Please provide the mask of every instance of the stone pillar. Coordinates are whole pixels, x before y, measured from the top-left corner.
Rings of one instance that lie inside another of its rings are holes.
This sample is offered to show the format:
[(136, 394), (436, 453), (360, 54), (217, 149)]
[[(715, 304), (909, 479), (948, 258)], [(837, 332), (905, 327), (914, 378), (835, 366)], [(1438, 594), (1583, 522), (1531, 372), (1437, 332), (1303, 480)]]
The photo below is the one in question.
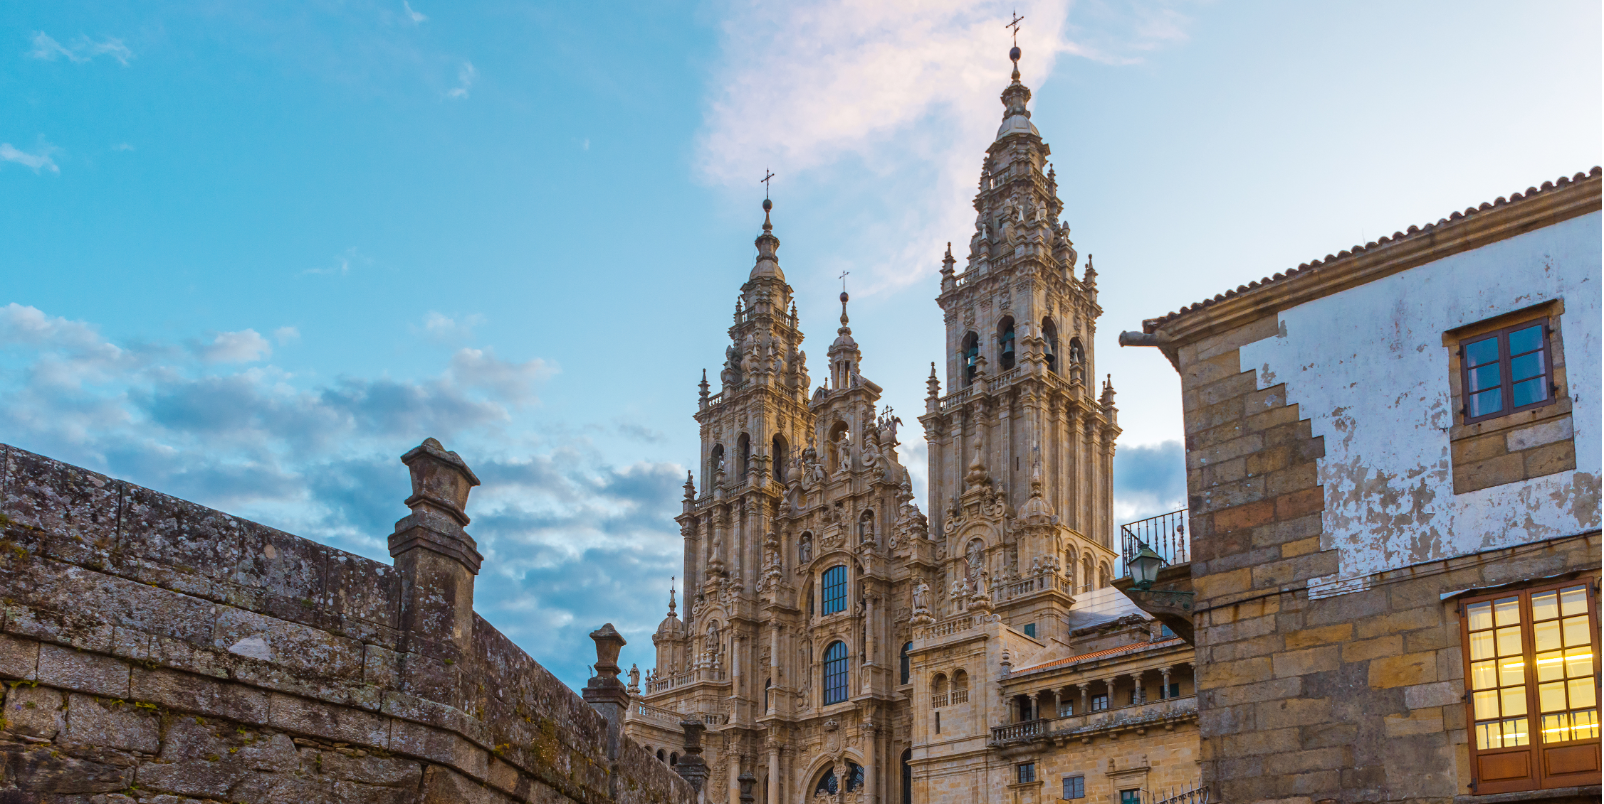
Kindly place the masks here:
[(1116, 706), (1115, 697), (1113, 693), (1115, 689), (1115, 684), (1117, 680), (1117, 676), (1108, 678), (1103, 680), (1106, 690), (1106, 695), (1108, 707), (1111, 711)]
[(1056, 688), (1051, 691), (1052, 699), (1052, 709), (1049, 716), (1055, 718), (1060, 716), (1060, 699), (1058, 690)]
[(1080, 693), (1081, 703), (1079, 712), (1084, 715), (1090, 713), (1089, 702), (1089, 682), (1082, 682), (1077, 685)]
[(463, 529), (470, 521), (464, 510), (471, 490), (480, 481), (456, 453), (446, 451), (437, 440), (430, 438), (400, 458), (410, 471), (412, 493), (405, 502), (412, 512), (397, 522), (388, 547), (401, 582), (401, 641), (404, 682), (407, 691), (442, 703), (455, 700), (454, 667), (470, 652), (474, 620), (473, 601), (475, 577), (483, 560), (473, 539)]
[(868, 723), (863, 726), (862, 732), (865, 738), (863, 767), (864, 771), (864, 804), (878, 804), (877, 776), (876, 772), (878, 748), (878, 727), (872, 723)]
[(1171, 675), (1172, 667), (1164, 667), (1161, 671), (1161, 700), (1166, 700), (1170, 697)]
[(876, 654), (874, 598), (866, 593), (863, 599), (864, 607), (865, 648), (863, 664), (872, 666), (876, 664), (874, 658)]
[[(746, 784), (743, 797), (742, 779), (751, 779), (750, 774), (741, 774), (742, 759), (741, 755), (732, 750), (727, 750), (726, 763), (728, 772), (727, 787), (729, 804), (751, 804), (750, 781)], [(733, 749), (734, 745), (729, 745), (727, 749)], [(735, 741), (730, 739), (730, 744)]]
[(596, 645), (597, 657), (595, 668), (597, 675), (591, 678), (582, 692), (584, 700), (603, 716), (607, 723), (607, 751), (609, 758), (616, 759), (625, 713), (629, 704), (629, 694), (618, 678), (620, 670), (616, 660), (626, 641), (609, 622), (590, 634)]
[(780, 800), (781, 773), (780, 768), (780, 748), (778, 744), (770, 744), (768, 755), (768, 787), (766, 799), (767, 804), (779, 804)]
[(675, 767), (676, 772), (689, 783), (697, 792), (699, 801), (703, 786), (708, 775), (708, 769), (702, 756), (701, 735), (706, 726), (698, 719), (693, 717), (681, 721), (680, 725), (684, 734), (683, 753), (679, 762)]

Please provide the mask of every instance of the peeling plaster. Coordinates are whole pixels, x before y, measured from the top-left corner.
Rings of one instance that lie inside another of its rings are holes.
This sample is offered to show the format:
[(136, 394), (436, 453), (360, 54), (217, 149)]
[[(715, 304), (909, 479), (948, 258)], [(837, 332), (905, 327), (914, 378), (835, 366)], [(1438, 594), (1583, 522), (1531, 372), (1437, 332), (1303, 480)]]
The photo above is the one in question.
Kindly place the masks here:
[[(1318, 580), (1338, 593), (1362, 589), (1364, 576), (1413, 564), (1600, 529), (1601, 316), (1601, 213), (1593, 213), (1470, 251), (1460, 253), (1281, 312), (1278, 335), (1242, 347), (1242, 366), (1256, 366), (1260, 390), (1285, 382), (1287, 403), (1298, 404), (1315, 437), (1324, 437), (1325, 455), (1317, 464), (1324, 495), (1322, 548), (1339, 550), (1339, 574)], [(1562, 328), (1578, 469), (1458, 495), (1453, 492), (1449, 430), (1453, 420), (1449, 381), (1449, 350), (1441, 341), (1446, 331), (1556, 298), (1564, 298)]]

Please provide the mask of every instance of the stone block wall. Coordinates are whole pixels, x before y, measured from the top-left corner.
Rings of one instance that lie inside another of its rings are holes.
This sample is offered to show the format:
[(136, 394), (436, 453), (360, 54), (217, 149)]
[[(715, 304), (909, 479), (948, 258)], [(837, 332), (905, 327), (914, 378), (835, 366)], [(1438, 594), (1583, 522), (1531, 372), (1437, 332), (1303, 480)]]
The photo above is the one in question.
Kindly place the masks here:
[(550, 802), (687, 804), (696, 798), (689, 785), (627, 738), (609, 736), (609, 721), (469, 609), (460, 613), (469, 633), (456, 635), (408, 629), (405, 595), (435, 592), (401, 570), (19, 449), (0, 444), (0, 667), (4, 712), (0, 725), (0, 803), (16, 804), (188, 804), (192, 802)]
[(1243, 802), (1451, 801), (1471, 792), (1460, 620), (1456, 604), (1444, 594), (1551, 576), (1599, 577), (1601, 541), (1597, 532), (1418, 564), (1369, 576), (1352, 588), (1309, 588), (1311, 580), (1338, 575), (1338, 551), (1322, 547), (1324, 498), (1316, 467), (1325, 447), (1278, 384), (1261, 389), (1255, 370), (1243, 371), (1238, 349), (1278, 332), (1275, 313), (1176, 350), (1183, 391), (1193, 552), (1202, 775), (1222, 801)]

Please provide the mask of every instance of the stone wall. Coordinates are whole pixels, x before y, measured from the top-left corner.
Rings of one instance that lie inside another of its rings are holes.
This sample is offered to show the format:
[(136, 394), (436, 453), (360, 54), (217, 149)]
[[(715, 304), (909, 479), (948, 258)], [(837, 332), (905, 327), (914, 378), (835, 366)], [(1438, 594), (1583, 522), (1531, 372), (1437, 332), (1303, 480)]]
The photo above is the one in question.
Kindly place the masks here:
[(414, 473), (413, 508), (395, 568), (12, 447), (0, 445), (0, 680), (4, 680), (0, 746), (0, 802), (7, 804), (188, 804), (192, 802), (550, 802), (687, 804), (696, 798), (689, 785), (618, 731), (603, 705), (593, 708), (471, 611), (472, 578), (478, 562), (469, 539), (466, 562), (418, 537), (418, 523), (450, 537), (452, 529), (429, 520), (430, 478)]

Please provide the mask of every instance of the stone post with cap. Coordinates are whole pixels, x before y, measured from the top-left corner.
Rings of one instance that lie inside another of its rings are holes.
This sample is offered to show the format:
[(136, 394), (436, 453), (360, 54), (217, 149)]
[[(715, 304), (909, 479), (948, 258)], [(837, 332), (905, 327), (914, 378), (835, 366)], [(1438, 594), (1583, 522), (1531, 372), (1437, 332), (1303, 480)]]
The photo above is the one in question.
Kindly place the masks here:
[(697, 793), (699, 800), (705, 781), (709, 774), (709, 770), (702, 756), (701, 736), (706, 727), (702, 721), (695, 717), (687, 717), (680, 722), (684, 735), (683, 754), (675, 767), (676, 772), (690, 784)]
[(432, 437), (400, 457), (410, 471), (412, 493), (405, 502), (412, 512), (397, 522), (388, 547), (401, 582), (401, 623), (403, 652), (420, 658), (405, 662), (408, 687), (414, 692), (440, 701), (454, 689), (449, 668), (461, 660), (471, 647), (474, 620), (473, 607), (474, 580), (483, 559), (464, 527), (470, 522), (465, 510), (470, 491), (480, 481), (457, 454), (446, 450)]
[(609, 758), (617, 759), (625, 713), (629, 704), (629, 694), (624, 684), (619, 680), (620, 668), (617, 662), (620, 652), (627, 642), (611, 623), (607, 623), (589, 634), (596, 646), (597, 658), (594, 668), (596, 675), (590, 678), (582, 692), (583, 699), (605, 718), (607, 725), (607, 751)]

